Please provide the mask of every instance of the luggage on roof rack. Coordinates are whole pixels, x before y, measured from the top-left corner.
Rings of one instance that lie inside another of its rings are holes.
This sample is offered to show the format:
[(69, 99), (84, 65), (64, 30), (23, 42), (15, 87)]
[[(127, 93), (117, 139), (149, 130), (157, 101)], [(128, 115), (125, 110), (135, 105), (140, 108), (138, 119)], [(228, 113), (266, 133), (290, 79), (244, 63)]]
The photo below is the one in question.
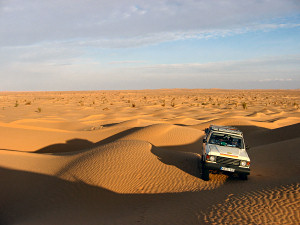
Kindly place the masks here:
[(225, 132), (241, 135), (243, 135), (242, 131), (241, 131), (234, 127), (228, 126), (224, 126), (210, 125), (209, 130), (219, 131), (221, 132)]

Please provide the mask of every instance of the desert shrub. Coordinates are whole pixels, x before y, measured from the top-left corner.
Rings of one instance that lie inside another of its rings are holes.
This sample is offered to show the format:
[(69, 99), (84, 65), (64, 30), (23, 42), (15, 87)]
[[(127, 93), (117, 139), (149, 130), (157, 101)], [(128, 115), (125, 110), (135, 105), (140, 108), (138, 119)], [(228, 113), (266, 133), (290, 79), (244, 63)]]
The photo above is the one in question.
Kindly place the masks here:
[(131, 106), (132, 108), (136, 107), (135, 103), (132, 103)]
[(247, 109), (247, 104), (248, 103), (244, 102), (242, 104), (243, 109)]
[(14, 107), (18, 107), (19, 105), (18, 100), (17, 102), (16, 100), (15, 105)]
[(37, 109), (38, 114), (39, 112), (40, 114), (42, 110), (39, 106)]

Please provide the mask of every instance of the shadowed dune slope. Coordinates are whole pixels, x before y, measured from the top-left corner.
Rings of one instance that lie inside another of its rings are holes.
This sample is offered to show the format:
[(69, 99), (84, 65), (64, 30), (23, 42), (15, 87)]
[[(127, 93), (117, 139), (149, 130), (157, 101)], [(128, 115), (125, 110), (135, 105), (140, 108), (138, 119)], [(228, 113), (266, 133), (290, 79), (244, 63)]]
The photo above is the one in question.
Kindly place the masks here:
[(291, 139), (299, 137), (300, 131), (300, 123), (282, 127), (275, 129), (269, 129), (265, 130), (263, 129), (259, 129), (251, 134), (248, 135), (248, 140), (252, 142), (252, 146), (258, 146), (267, 144), (272, 143), (274, 143)]
[(281, 179), (299, 180), (300, 164), (300, 153), (299, 155), (300, 138), (295, 138), (284, 141), (273, 143), (252, 148), (248, 152), (253, 164), (251, 166), (253, 176), (254, 175), (258, 175), (262, 176), (266, 179), (270, 177)]
[[(140, 199), (138, 196), (130, 195), (126, 196), (117, 194), (101, 188), (91, 186), (79, 181), (75, 182), (65, 181), (54, 176), (44, 175), (36, 173), (0, 168), (0, 173), (1, 179), (7, 182), (0, 184), (0, 224), (17, 224), (36, 225), (43, 224), (47, 225), (56, 224), (74, 224), (78, 225), (83, 224), (134, 224), (141, 220), (140, 215), (142, 213)], [(143, 201), (148, 201), (147, 195)]]

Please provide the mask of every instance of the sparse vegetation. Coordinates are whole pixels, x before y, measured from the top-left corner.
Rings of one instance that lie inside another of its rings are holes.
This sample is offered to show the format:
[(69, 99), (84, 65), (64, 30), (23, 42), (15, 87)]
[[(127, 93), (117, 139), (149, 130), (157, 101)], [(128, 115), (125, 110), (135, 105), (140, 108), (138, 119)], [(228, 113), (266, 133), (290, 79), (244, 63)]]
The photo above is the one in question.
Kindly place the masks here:
[(171, 106), (174, 107), (175, 107), (175, 101), (174, 103), (175, 99), (176, 98), (172, 98), (171, 102)]
[(37, 109), (38, 114), (39, 112), (40, 114), (42, 110), (39, 106)]
[[(23, 113), (23, 110), (30, 110), (38, 113), (43, 112), (49, 108), (44, 108), (43, 104), (50, 104), (54, 103), (57, 110), (63, 110), (66, 105), (72, 107), (77, 110), (85, 110), (91, 113), (94, 111), (103, 110), (102, 113), (107, 114), (106, 110), (114, 111), (123, 107), (132, 108), (142, 107), (146, 107), (150, 110), (157, 110), (157, 106), (161, 111), (166, 111), (174, 109), (170, 114), (176, 114), (178, 110), (186, 108), (197, 108), (204, 111), (222, 109), (222, 110), (231, 109), (239, 109), (245, 111), (259, 111), (266, 107), (269, 111), (282, 110), (287, 110), (296, 111), (300, 109), (299, 95), (296, 91), (286, 95), (282, 94), (283, 91), (269, 91), (266, 93), (259, 91), (244, 95), (241, 91), (224, 92), (216, 93), (209, 91), (188, 90), (181, 92), (167, 90), (159, 93), (153, 92), (136, 91), (112, 92), (98, 92), (94, 94), (88, 93), (66, 93), (65, 97), (57, 93), (52, 93), (48, 96), (41, 95), (36, 97), (30, 93), (23, 96), (17, 95), (0, 96), (0, 100), (4, 103), (1, 106), (3, 114), (11, 109), (21, 109), (20, 113)], [(43, 108), (39, 110), (39, 106)]]

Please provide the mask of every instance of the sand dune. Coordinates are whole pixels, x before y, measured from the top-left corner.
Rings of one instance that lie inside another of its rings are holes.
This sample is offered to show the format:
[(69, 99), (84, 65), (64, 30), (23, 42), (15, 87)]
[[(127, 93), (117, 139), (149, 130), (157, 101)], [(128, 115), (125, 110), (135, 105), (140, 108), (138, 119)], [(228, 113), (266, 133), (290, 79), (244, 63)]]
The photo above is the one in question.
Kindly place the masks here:
[[(273, 188), (268, 188), (255, 192), (251, 192), (237, 196), (229, 196), (222, 205), (213, 206), (210, 213), (204, 217), (207, 223), (228, 224), (288, 224), (292, 225), (299, 222), (300, 198), (300, 189), (299, 184), (290, 184), (292, 185), (281, 186)], [(244, 208), (240, 206), (244, 204)]]
[[(0, 117), (0, 224), (300, 224), (300, 197), (299, 177), (300, 165), (300, 113), (299, 108), (300, 94), (299, 90), (253, 90), (249, 91), (225, 90), (199, 90), (175, 89), (170, 90), (118, 91), (72, 92), (51, 92), (1, 93), (0, 98), (2, 106)], [(221, 174), (210, 174), (210, 181), (202, 180), (198, 161), (201, 153), (204, 129), (211, 124), (226, 125), (234, 125), (243, 131), (251, 160), (251, 174), (247, 182)]]
[(96, 148), (81, 154), (73, 160), (57, 174), (57, 176), (73, 181), (79, 180), (91, 185), (101, 187), (119, 193), (157, 193), (180, 192), (191, 191), (216, 188), (226, 180), (218, 179), (208, 183), (198, 179), (197, 156), (192, 154), (171, 152), (152, 146), (149, 142), (141, 141), (131, 141), (119, 141), (100, 147)]
[(148, 126), (138, 130), (130, 134), (123, 137), (123, 139), (136, 140), (142, 140), (147, 141), (157, 146), (176, 146), (188, 144), (198, 141), (204, 134), (204, 132), (195, 129), (168, 124), (156, 124), (154, 125)]

